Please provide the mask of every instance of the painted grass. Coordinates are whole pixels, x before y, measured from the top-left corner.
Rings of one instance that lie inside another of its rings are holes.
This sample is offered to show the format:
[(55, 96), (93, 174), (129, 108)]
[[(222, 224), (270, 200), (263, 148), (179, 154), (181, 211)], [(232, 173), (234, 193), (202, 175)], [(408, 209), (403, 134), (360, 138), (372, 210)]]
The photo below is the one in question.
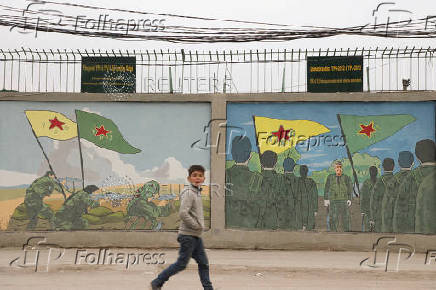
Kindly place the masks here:
[(13, 213), (16, 207), (23, 202), (24, 202), (24, 197), (20, 198), (0, 201), (0, 230), (6, 230), (9, 222), (9, 220)]
[(0, 201), (10, 200), (20, 198), (24, 198), (26, 190), (25, 188), (16, 188), (12, 189), (0, 189)]

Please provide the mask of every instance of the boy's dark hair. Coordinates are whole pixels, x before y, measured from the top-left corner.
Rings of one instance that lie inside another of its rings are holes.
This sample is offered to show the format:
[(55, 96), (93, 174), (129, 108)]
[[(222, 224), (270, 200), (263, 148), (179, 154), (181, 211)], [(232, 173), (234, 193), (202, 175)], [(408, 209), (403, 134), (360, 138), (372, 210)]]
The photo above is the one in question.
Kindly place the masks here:
[(192, 173), (196, 171), (199, 171), (203, 173), (204, 175), (205, 169), (203, 166), (199, 165), (192, 165), (188, 170), (189, 175), (190, 177)]

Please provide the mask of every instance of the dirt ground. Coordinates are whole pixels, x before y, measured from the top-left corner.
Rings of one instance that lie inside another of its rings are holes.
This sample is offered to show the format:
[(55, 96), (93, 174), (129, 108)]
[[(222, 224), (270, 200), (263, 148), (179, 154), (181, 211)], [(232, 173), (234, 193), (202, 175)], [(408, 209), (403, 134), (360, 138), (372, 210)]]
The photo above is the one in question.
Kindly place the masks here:
[[(387, 273), (381, 265), (375, 268), (360, 264), (363, 259), (372, 257), (374, 253), (362, 252), (291, 251), (283, 251), (211, 250), (207, 249), (211, 270), (211, 279), (215, 289), (385, 289), (436, 289), (436, 261), (432, 260), (429, 266), (425, 264), (427, 254), (415, 254), (408, 260), (401, 256), (398, 271), (396, 271), (397, 256), (391, 256)], [(98, 259), (99, 265), (89, 265), (93, 262), (91, 255), (100, 253), (98, 249), (67, 249), (59, 260), (55, 250), (52, 254), (52, 260), (46, 268), (47, 256), (41, 251), (41, 261), (36, 273), (34, 266), (23, 266), (23, 251), (19, 249), (0, 249), (0, 289), (106, 289), (149, 289), (149, 282), (164, 268), (176, 260), (177, 254), (176, 249), (110, 249), (106, 252), (131, 254), (139, 257), (139, 253), (163, 253), (162, 259), (156, 262), (166, 262), (161, 265), (146, 264), (144, 258), (137, 263), (128, 267), (120, 261), (119, 265), (110, 265), (108, 260), (102, 265), (104, 258)], [(186, 270), (172, 277), (162, 289), (184, 289), (191, 290), (202, 289), (198, 276), (195, 263), (193, 259)]]

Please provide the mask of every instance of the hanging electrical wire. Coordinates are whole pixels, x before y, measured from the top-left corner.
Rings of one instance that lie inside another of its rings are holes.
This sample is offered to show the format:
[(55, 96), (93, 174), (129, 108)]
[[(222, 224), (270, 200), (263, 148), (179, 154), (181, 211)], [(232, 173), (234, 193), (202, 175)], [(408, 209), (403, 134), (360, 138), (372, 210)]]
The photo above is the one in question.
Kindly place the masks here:
[[(320, 27), (312, 26), (297, 27), (290, 25), (226, 19), (221, 19), (139, 11), (48, 1), (33, 0), (25, 9), (0, 4), (0, 10), (7, 13), (0, 16), (0, 26), (7, 27), (12, 31), (17, 30), (21, 33), (34, 33), (36, 37), (40, 32), (51, 33), (58, 33), (88, 37), (95, 37), (134, 41), (143, 40), (153, 40), (177, 43), (205, 43), (228, 42), (283, 41), (310, 38), (322, 38), (340, 35), (350, 35), (371, 36), (393, 38), (433, 38), (436, 34), (435, 18), (412, 19), (393, 22), (370, 24), (341, 28)], [(74, 15), (69, 15), (59, 10), (60, 8), (79, 9), (80, 14)], [(115, 19), (110, 18), (108, 12), (118, 12), (117, 17), (124, 13), (128, 17)], [(134, 15), (147, 18), (133, 19)], [(189, 22), (189, 25), (179, 24), (183, 21)], [(91, 15), (99, 15), (95, 19)]]

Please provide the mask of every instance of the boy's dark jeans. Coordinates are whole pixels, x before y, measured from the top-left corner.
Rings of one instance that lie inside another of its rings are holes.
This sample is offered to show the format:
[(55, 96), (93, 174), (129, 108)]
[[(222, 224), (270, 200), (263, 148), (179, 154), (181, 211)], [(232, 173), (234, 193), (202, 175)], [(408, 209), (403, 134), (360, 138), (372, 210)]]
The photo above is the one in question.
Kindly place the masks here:
[(198, 266), (198, 271), (202, 285), (205, 290), (213, 290), (212, 284), (209, 277), (209, 265), (206, 253), (205, 252), (203, 242), (201, 238), (193, 236), (187, 235), (178, 235), (177, 240), (180, 244), (179, 256), (176, 262), (170, 266), (160, 273), (156, 279), (151, 282), (155, 286), (161, 286), (173, 275), (185, 269), (188, 264), (191, 257), (197, 262)]

